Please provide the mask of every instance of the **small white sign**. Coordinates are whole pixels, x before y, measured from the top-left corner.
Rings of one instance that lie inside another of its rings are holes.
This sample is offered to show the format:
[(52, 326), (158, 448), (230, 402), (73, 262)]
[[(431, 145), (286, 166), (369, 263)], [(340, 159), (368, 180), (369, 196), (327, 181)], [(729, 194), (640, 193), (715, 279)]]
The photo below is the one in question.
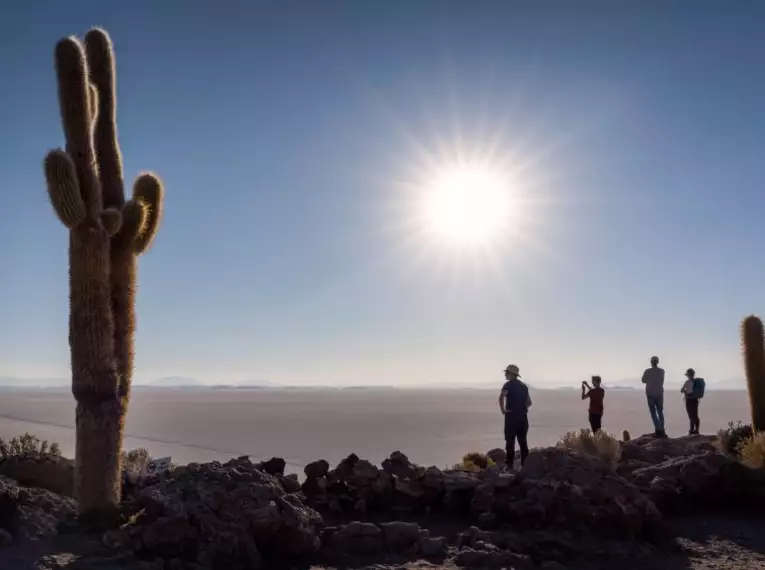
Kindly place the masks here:
[(151, 460), (146, 465), (143, 475), (146, 476), (153, 475), (161, 473), (170, 469), (171, 463), (171, 457), (164, 457)]

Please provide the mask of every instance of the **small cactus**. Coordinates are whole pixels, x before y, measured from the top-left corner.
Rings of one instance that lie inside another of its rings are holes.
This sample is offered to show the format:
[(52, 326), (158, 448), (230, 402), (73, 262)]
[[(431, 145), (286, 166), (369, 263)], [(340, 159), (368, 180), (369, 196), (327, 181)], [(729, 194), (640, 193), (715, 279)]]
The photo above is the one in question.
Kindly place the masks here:
[(141, 174), (135, 182), (131, 200), (125, 201), (121, 159), (116, 126), (115, 64), (110, 37), (103, 30), (93, 29), (86, 34), (84, 43), (74, 37), (61, 39), (56, 46), (55, 55), (60, 111), (67, 149), (50, 151), (44, 162), (48, 193), (54, 212), (69, 231), (70, 331), (72, 390), (77, 403), (76, 420), (76, 493), (81, 513), (95, 514), (112, 512), (120, 499), (120, 458), (124, 421), (128, 406), (133, 366), (134, 308), (136, 257), (151, 244), (159, 224), (163, 194), (161, 182), (153, 174)]
[(755, 316), (748, 316), (742, 323), (741, 331), (743, 356), (752, 417), (752, 425), (754, 432), (765, 431), (765, 337), (762, 320)]
[(625, 429), (622, 433), (622, 441), (626, 443), (627, 442), (631, 441), (631, 437), (629, 431)]

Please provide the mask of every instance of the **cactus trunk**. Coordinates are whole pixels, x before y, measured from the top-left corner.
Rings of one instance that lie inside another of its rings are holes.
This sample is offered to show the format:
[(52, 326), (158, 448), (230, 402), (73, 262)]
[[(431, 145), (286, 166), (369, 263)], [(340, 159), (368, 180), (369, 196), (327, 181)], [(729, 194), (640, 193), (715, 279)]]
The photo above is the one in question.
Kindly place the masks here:
[(104, 31), (96, 29), (86, 34), (85, 45), (75, 38), (62, 39), (56, 46), (56, 65), (61, 116), (66, 140), (66, 151), (55, 150), (48, 153), (44, 166), (49, 196), (55, 213), (70, 232), (70, 332), (72, 389), (76, 402), (76, 476), (75, 489), (81, 514), (98, 520), (113, 513), (120, 499), (120, 473), (121, 447), (133, 368), (136, 256), (146, 250), (158, 228), (162, 197), (161, 183), (154, 175), (143, 174), (137, 178), (131, 200), (125, 201), (115, 115), (114, 58), (110, 39)]
[(125, 409), (121, 400), (113, 398), (101, 403), (98, 399), (77, 401), (76, 410), (76, 434), (75, 495), (78, 501), (80, 513), (88, 515), (97, 519), (111, 516), (119, 502), (121, 493), (120, 462)]
[(115, 361), (119, 375), (119, 381), (118, 390), (120, 397), (125, 399), (126, 405), (130, 398), (134, 361), (135, 307), (136, 276), (137, 270), (136, 258), (131, 248), (119, 240), (119, 236), (113, 241), (111, 253), (111, 292), (112, 306), (114, 310), (114, 349)]
[(765, 431), (765, 335), (762, 322), (758, 317), (748, 316), (742, 324), (742, 344), (748, 390), (750, 401), (752, 420), (752, 426), (755, 432)]

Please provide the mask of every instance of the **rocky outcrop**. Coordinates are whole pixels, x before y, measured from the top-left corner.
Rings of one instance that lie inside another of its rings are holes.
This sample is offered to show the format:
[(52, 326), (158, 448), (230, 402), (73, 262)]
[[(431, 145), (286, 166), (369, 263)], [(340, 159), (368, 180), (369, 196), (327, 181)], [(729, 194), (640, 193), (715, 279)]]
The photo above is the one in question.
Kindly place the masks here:
[[(608, 463), (596, 454), (561, 448), (534, 449), (520, 472), (503, 470), (501, 449), (489, 452), (485, 468), (443, 470), (415, 465), (402, 452), (394, 452), (379, 467), (352, 453), (333, 468), (323, 459), (307, 465), (302, 485), (295, 474), (285, 474), (285, 462), (278, 458), (255, 464), (245, 456), (225, 463), (192, 464), (134, 482), (126, 493), (124, 514), (129, 523), (104, 535), (101, 542), (113, 551), (128, 552), (152, 567), (201, 570), (271, 567), (278, 561), (280, 565), (323, 564), (332, 566), (374, 564), (401, 565), (420, 558), (439, 564), (489, 568), (538, 568), (596, 556), (636, 556), (662, 526), (663, 513), (674, 513), (683, 507), (765, 503), (765, 472), (751, 470), (718, 451), (712, 438), (697, 436), (673, 440), (642, 437), (621, 444), (621, 461)], [(75, 501), (38, 489), (26, 489), (9, 480), (0, 484), (0, 545), (53, 534), (57, 526), (75, 513)]]
[(21, 487), (15, 481), (0, 477), (0, 543), (7, 545), (17, 541), (41, 539), (55, 535), (60, 524), (75, 519), (77, 510), (76, 504), (73, 499), (56, 494), (43, 489)]
[(322, 544), (321, 559), (332, 564), (347, 564), (367, 560), (375, 557), (388, 556), (392, 559), (411, 559), (422, 558), (437, 561), (443, 560), (447, 554), (448, 541), (444, 537), (432, 536), (429, 530), (423, 529), (415, 522), (394, 521), (375, 524), (368, 522), (354, 521), (347, 524), (325, 528), (322, 533)]
[(319, 530), (323, 522), (318, 513), (304, 504), (298, 496), (288, 493), (275, 475), (264, 472), (245, 457), (224, 463), (192, 464), (176, 469), (166, 477), (136, 489), (130, 508), (135, 514), (133, 522), (123, 528), (123, 546), (130, 546), (140, 557), (179, 560), (178, 564), (193, 563), (206, 567), (257, 568), (271, 560), (298, 560), (320, 550)]

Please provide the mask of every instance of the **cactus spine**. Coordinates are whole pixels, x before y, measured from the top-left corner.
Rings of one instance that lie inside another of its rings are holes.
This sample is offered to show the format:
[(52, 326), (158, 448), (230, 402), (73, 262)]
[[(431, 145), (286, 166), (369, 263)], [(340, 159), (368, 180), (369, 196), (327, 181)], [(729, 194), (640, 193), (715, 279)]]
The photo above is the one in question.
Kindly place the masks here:
[(73, 37), (60, 40), (56, 46), (55, 57), (60, 111), (67, 149), (50, 151), (43, 162), (49, 197), (55, 213), (69, 231), (69, 254), (70, 306), (69, 339), (71, 349), (72, 389), (76, 402), (76, 493), (81, 514), (110, 513), (120, 499), (120, 455), (124, 422), (129, 400), (133, 366), (133, 343), (135, 328), (135, 306), (136, 256), (144, 252), (152, 242), (159, 224), (163, 195), (161, 182), (153, 174), (141, 174), (135, 182), (132, 199), (125, 201), (120, 150), (117, 139), (114, 54), (109, 36), (98, 28), (87, 33), (84, 43)]
[(755, 432), (765, 431), (765, 337), (762, 320), (755, 316), (749, 316), (742, 322), (742, 346), (752, 418), (752, 426)]

